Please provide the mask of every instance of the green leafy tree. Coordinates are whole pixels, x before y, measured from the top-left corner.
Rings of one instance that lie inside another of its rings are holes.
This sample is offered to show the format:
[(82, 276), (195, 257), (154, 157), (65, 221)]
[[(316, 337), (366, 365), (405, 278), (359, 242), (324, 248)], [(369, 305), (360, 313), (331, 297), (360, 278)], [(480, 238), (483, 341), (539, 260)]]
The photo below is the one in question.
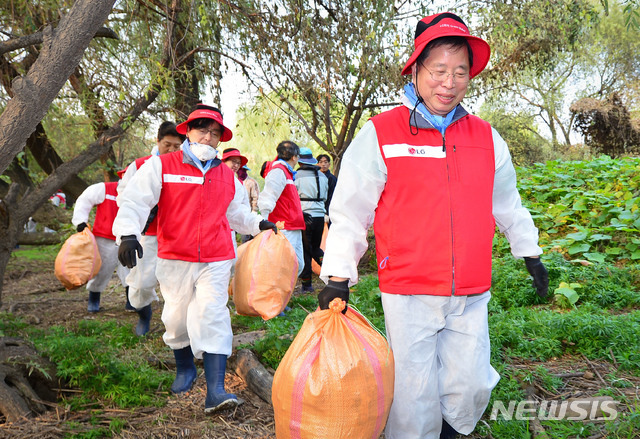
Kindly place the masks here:
[(548, 141), (538, 133), (535, 124), (535, 119), (534, 115), (526, 112), (514, 113), (512, 109), (506, 107), (506, 103), (502, 101), (495, 102), (485, 101), (478, 112), (477, 115), (490, 123), (498, 132), (507, 143), (514, 163), (519, 166), (524, 166), (539, 162), (545, 162), (548, 156), (550, 147)]
[[(618, 6), (612, 4), (608, 16), (596, 3), (556, 0), (547, 3), (527, 2), (517, 6), (494, 3), (490, 9), (478, 11), (487, 30), (488, 38), (494, 50), (492, 65), (487, 74), (481, 77), (481, 89), (492, 99), (499, 99), (509, 103), (508, 107), (514, 115), (524, 112), (536, 115), (536, 122), (549, 134), (552, 144), (561, 151), (567, 151), (572, 145), (572, 134), (575, 130), (575, 114), (569, 108), (578, 98), (603, 98), (611, 93), (625, 90), (638, 81), (638, 54), (640, 40), (637, 28), (626, 28), (624, 21), (624, 14)], [(549, 7), (554, 13), (548, 13)]]
[(408, 12), (408, 1), (392, 2), (380, 0), (315, 2), (282, 0), (267, 3), (250, 0), (239, 3), (225, 3), (221, 11), (227, 27), (234, 30), (236, 50), (255, 68), (243, 70), (249, 80), (293, 120), (303, 127), (309, 137), (338, 161), (366, 117), (398, 101), (398, 92), (404, 81), (400, 74), (401, 64), (412, 41), (412, 29), (408, 29), (407, 22), (414, 23), (425, 14), (424, 5), (411, 5), (414, 9)]

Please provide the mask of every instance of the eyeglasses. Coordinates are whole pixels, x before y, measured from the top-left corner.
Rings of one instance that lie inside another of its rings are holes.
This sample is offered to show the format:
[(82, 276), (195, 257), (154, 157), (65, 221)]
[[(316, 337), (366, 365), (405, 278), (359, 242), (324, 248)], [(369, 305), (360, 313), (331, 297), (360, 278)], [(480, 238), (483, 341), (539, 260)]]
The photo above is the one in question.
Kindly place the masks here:
[(205, 136), (209, 133), (212, 138), (221, 137), (222, 134), (220, 130), (215, 128), (213, 129), (200, 128), (196, 128), (195, 131), (197, 131), (200, 135)]
[(430, 73), (432, 79), (437, 82), (444, 82), (448, 80), (449, 76), (452, 76), (454, 84), (467, 84), (470, 80), (469, 73), (464, 73), (460, 72), (454, 73), (450, 73), (446, 71), (436, 70), (438, 71), (432, 71), (426, 67), (422, 66)]

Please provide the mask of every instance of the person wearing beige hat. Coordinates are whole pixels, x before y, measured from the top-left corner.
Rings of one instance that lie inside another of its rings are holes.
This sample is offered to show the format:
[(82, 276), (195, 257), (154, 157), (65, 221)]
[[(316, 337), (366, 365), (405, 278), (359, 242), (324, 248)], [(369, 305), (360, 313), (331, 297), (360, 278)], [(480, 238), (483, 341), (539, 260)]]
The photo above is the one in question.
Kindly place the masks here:
[(468, 113), (461, 104), (471, 80), (488, 65), (491, 50), (485, 41), (470, 34), (465, 22), (457, 15), (446, 12), (424, 17), (416, 26), (414, 49), (402, 72), (410, 77), (400, 106), (372, 117), (362, 128), (344, 154), (330, 210), (331, 222), (320, 277), (328, 284), (317, 296), (322, 310), (336, 297), (349, 301), (349, 286), (358, 282), (357, 263), (367, 248), (367, 230), (374, 225), (379, 282), (387, 332), (395, 362), (394, 398), (385, 430), (386, 439), (443, 439), (471, 433), (484, 412), (499, 376), (490, 363), (487, 304), (490, 298), (492, 243), (496, 224), (509, 241), (513, 256), (524, 259), (539, 296), (547, 296), (548, 274), (539, 257), (538, 231), (528, 210), (523, 207), (516, 185), (516, 176), (507, 145), (490, 124)]
[(135, 174), (119, 197), (119, 212), (112, 226), (119, 245), (118, 257), (122, 265), (132, 268), (143, 255), (143, 249), (139, 242), (142, 230), (153, 207), (158, 205), (157, 222), (158, 257), (156, 275), (165, 300), (162, 317), (165, 328), (164, 341), (173, 351), (176, 361), (176, 377), (171, 387), (173, 393), (182, 393), (190, 390), (197, 376), (194, 357), (203, 359), (207, 391), (205, 402), (205, 414), (237, 406), (239, 402), (236, 396), (225, 391), (224, 382), (227, 358), (231, 353), (233, 335), (227, 303), (230, 272), (235, 254), (230, 232), (232, 228), (242, 233), (257, 234), (262, 230), (271, 229), (277, 232), (276, 226), (250, 210), (248, 203), (244, 203), (246, 192), (234, 173), (217, 158), (218, 143), (232, 139), (232, 131), (225, 126), (220, 109), (199, 104), (184, 122), (175, 127), (178, 132), (187, 136), (179, 151), (151, 157)]

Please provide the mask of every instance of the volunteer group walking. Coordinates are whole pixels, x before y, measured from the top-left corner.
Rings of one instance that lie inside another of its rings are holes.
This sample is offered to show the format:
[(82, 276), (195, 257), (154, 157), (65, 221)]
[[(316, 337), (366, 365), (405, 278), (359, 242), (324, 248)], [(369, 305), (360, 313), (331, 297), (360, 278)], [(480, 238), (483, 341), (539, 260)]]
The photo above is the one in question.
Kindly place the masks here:
[[(248, 160), (238, 149), (220, 147), (234, 136), (218, 108), (199, 103), (182, 123), (163, 122), (158, 129), (157, 143), (150, 155), (137, 159), (119, 174), (120, 181), (94, 184), (77, 199), (72, 221), (79, 232), (88, 227), (89, 213), (96, 206), (95, 220), (91, 226), (103, 262), (99, 272), (88, 284), (88, 312), (99, 312), (101, 294), (115, 270), (126, 292), (126, 308), (139, 314), (135, 332), (142, 337), (150, 331), (153, 302), (158, 300), (157, 284), (163, 297), (164, 342), (174, 351), (177, 372), (170, 391), (177, 393), (189, 392), (198, 376), (194, 359), (202, 359), (207, 388), (204, 411), (210, 413), (238, 406), (238, 398), (224, 389), (224, 378), (233, 338), (227, 292), (236, 256), (236, 239), (244, 243), (265, 230), (284, 235), (295, 252), (302, 293), (313, 293), (312, 266), (321, 267), (320, 277), (326, 284), (318, 294), (319, 313), (350, 299), (350, 287), (358, 282), (358, 262), (366, 250), (368, 230), (374, 228), (379, 281), (387, 335), (395, 365), (390, 408), (381, 423), (387, 439), (450, 438), (471, 433), (482, 416), (499, 376), (490, 363), (487, 304), (490, 299), (492, 242), (496, 225), (509, 241), (513, 256), (523, 260), (540, 297), (547, 295), (548, 275), (539, 255), (538, 232), (516, 189), (516, 176), (507, 145), (490, 124), (468, 113), (461, 104), (471, 79), (483, 71), (490, 59), (490, 46), (482, 39), (472, 36), (462, 18), (447, 12), (424, 17), (416, 26), (413, 51), (401, 73), (409, 76), (399, 105), (366, 121), (342, 157), (338, 179), (331, 172), (329, 154), (313, 157), (312, 150), (285, 139), (275, 146), (276, 158), (262, 165), (263, 189), (249, 174)], [(301, 417), (291, 430), (300, 432)], [(325, 251), (320, 242), (327, 229)], [(343, 313), (355, 312), (345, 305)]]

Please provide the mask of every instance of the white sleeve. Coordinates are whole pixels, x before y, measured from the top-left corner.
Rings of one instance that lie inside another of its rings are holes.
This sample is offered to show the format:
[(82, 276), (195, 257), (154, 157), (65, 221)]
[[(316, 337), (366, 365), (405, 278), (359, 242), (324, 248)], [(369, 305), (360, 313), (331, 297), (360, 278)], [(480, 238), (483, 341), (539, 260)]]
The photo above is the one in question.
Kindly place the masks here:
[(282, 169), (275, 168), (266, 175), (264, 188), (258, 200), (258, 207), (261, 214), (264, 218), (268, 218), (269, 215), (275, 207), (276, 203), (280, 196), (286, 185), (286, 175)]
[(81, 223), (88, 222), (90, 212), (93, 207), (104, 202), (106, 195), (106, 187), (104, 183), (98, 183), (87, 187), (77, 199), (74, 206), (74, 210), (72, 220), (72, 224), (76, 226)]
[(538, 244), (538, 230), (534, 224), (530, 212), (521, 204), (521, 198), (516, 185), (516, 174), (507, 145), (500, 135), (492, 127), (492, 133), (494, 141), (495, 161), (496, 168), (494, 180), (493, 201), (493, 214), (499, 229), (505, 236), (509, 242), (513, 256), (519, 258), (540, 255), (542, 251)]
[(141, 167), (130, 180), (125, 189), (119, 196), (119, 208), (118, 213), (114, 221), (112, 231), (116, 238), (116, 242), (119, 246), (121, 236), (134, 235), (140, 240), (141, 238), (141, 232), (146, 224), (150, 211), (158, 202), (160, 197), (162, 186), (162, 162), (158, 156), (154, 156), (145, 162), (145, 166)]
[(379, 149), (375, 128), (372, 122), (368, 121), (359, 132), (343, 156), (339, 176), (330, 207), (331, 226), (329, 229), (320, 277), (326, 282), (330, 276), (348, 278), (350, 286), (358, 282), (357, 264), (368, 247), (367, 232), (373, 223), (378, 202), (386, 184), (387, 170)]
[(120, 181), (117, 188), (117, 193), (118, 195), (116, 199), (118, 206), (120, 205), (120, 194), (122, 194), (131, 179), (135, 174), (137, 170), (136, 162), (134, 160), (127, 168)]
[(263, 218), (252, 211), (248, 199), (247, 192), (241, 182), (235, 177), (235, 194), (233, 199), (229, 205), (226, 214), (228, 220), (231, 228), (238, 233), (246, 235), (256, 235), (260, 232), (259, 225)]

